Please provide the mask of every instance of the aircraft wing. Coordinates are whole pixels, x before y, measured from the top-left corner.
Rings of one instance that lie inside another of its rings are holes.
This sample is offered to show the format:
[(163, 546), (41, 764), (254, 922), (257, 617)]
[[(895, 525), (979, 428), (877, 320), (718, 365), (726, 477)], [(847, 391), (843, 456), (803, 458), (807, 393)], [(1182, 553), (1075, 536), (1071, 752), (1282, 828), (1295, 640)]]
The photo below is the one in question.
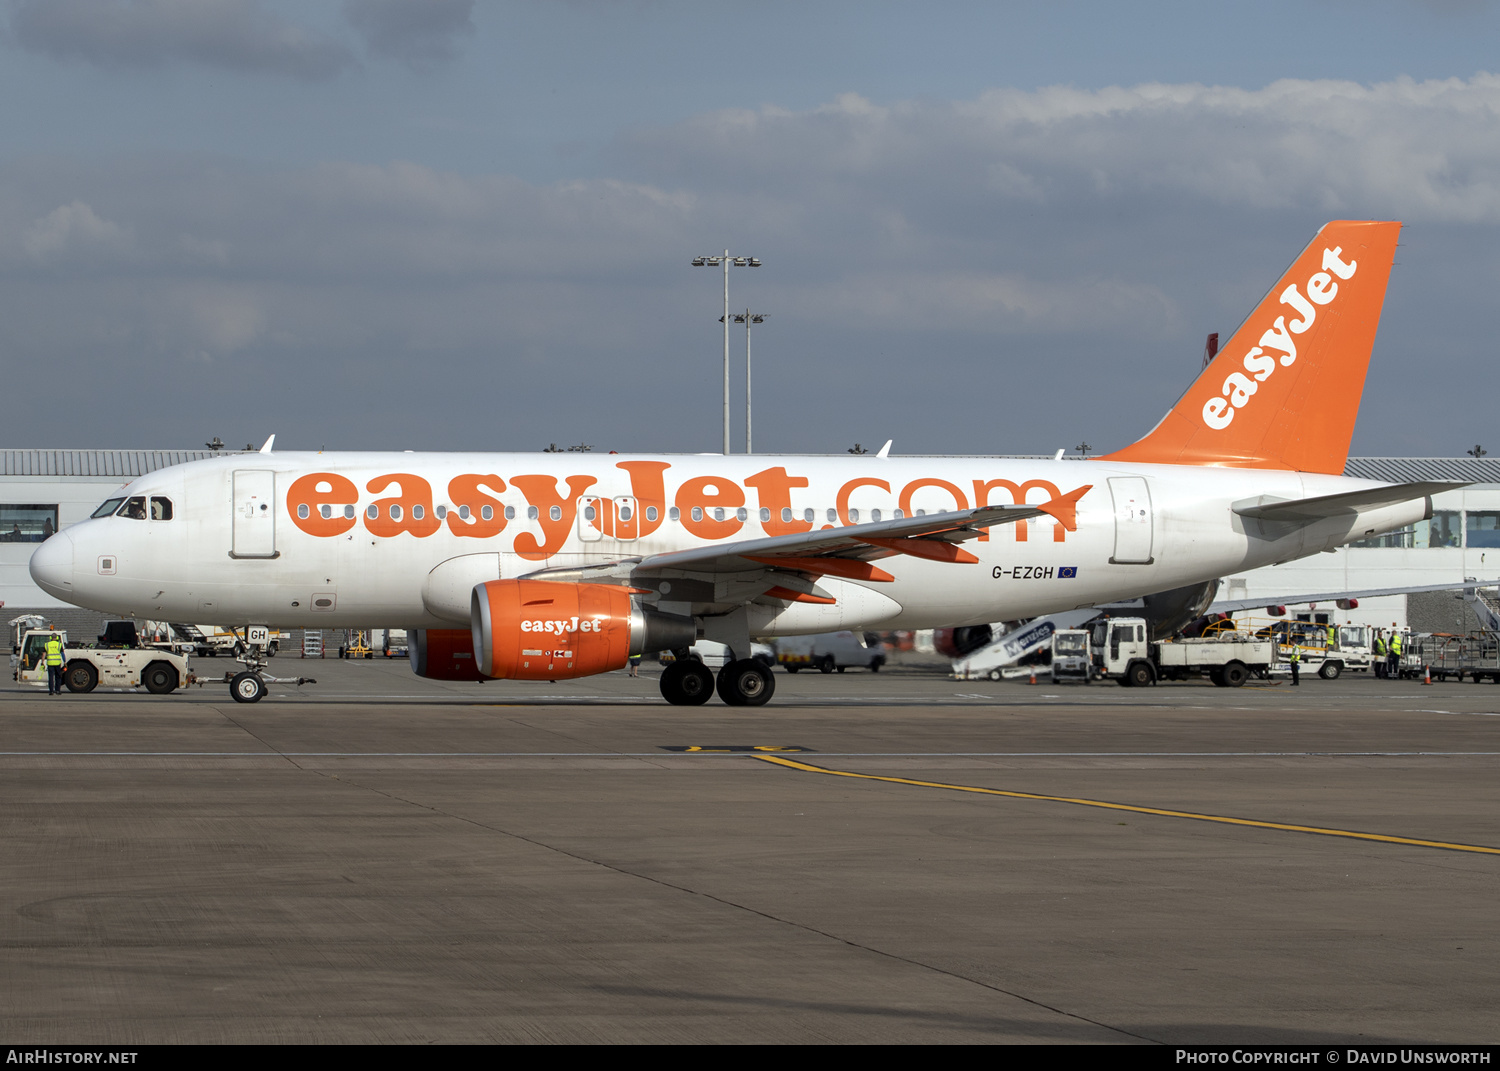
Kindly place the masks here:
[(1280, 500), (1264, 496), (1236, 503), (1231, 507), (1234, 513), (1247, 518), (1284, 523), (1305, 524), (1324, 519), (1400, 503), (1442, 492), (1470, 486), (1469, 482), (1416, 482), (1363, 489), (1351, 492), (1300, 499)]
[(978, 559), (956, 545), (978, 537), (986, 527), (1033, 518), (1049, 511), (1047, 505), (993, 506), (833, 528), (815, 529), (804, 533), (723, 543), (701, 548), (651, 555), (636, 563), (635, 571), (685, 570), (695, 572), (741, 572), (761, 567), (817, 570), (812, 563), (829, 564), (828, 574), (845, 575), (837, 570), (837, 561), (860, 562), (901, 554), (941, 561), (972, 563)]
[(1291, 606), (1314, 602), (1333, 602), (1338, 599), (1365, 598), (1436, 591), (1472, 590), (1477, 588), (1497, 586), (1500, 580), (1480, 580), (1467, 579), (1457, 582), (1349, 591), (1342, 591), (1308, 594), (1304, 593), (1281, 596), (1263, 596), (1252, 599), (1216, 600), (1203, 612), (1208, 613), (1227, 613), (1270, 606)]

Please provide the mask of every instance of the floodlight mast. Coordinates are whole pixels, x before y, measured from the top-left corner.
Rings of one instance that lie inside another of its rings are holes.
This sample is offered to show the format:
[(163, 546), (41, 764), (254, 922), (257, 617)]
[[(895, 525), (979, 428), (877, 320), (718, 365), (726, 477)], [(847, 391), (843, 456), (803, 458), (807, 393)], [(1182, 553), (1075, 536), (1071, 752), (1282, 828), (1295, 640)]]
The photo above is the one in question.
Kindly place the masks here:
[(733, 314), (732, 321), (737, 324), (743, 323), (746, 328), (746, 454), (753, 454), (752, 423), (752, 378), (751, 349), (751, 325), (762, 323), (768, 318), (768, 314), (756, 314), (747, 309), (743, 314)]
[(728, 455), (730, 451), (730, 373), (729, 350), (729, 268), (731, 264), (737, 266), (760, 267), (762, 262), (757, 258), (734, 256), (726, 249), (721, 256), (699, 256), (692, 260), (692, 266), (717, 266), (723, 264), (723, 305), (724, 309), (723, 362), (723, 454)]

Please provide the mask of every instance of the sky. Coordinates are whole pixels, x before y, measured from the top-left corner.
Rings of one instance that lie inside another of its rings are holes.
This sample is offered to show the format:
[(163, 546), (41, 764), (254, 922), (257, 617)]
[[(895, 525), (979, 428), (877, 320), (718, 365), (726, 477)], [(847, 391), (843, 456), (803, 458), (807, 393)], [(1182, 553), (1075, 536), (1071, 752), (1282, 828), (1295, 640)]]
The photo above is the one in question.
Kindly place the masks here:
[[(1197, 374), (1207, 332), (1228, 336), (1322, 224), (1334, 218), (1400, 219), (1405, 224), (1352, 446), (1353, 454), (1457, 456), (1494, 436), (1493, 308), (1500, 266), (1500, 6), (1480, 0), (1303, 0), (1297, 3), (945, 3), (620, 0), (0, 0), (0, 447), (194, 448), (211, 438), (297, 449), (531, 450), (585, 443), (600, 451), (718, 451), (722, 438), (722, 274), (690, 260), (727, 249), (763, 264), (730, 270), (730, 308), (767, 316), (753, 333), (756, 452), (834, 453), (893, 440), (896, 454), (1042, 453), (1119, 447), (1146, 433)], [(743, 450), (744, 332), (732, 333), (734, 450)]]

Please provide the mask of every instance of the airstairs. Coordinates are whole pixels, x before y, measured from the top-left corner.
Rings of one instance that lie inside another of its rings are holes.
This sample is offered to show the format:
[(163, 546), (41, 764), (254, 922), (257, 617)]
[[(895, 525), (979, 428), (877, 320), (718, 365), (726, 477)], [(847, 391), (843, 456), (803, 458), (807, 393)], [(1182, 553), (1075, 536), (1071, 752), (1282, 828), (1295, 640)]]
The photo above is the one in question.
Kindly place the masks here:
[(1075, 628), (1100, 614), (1098, 609), (1091, 607), (1054, 613), (1030, 620), (995, 639), (989, 644), (953, 661), (953, 676), (961, 680), (984, 678), (998, 680), (1005, 676), (1023, 673), (1024, 669), (1010, 669), (1020, 658), (1050, 644), (1053, 633), (1058, 630)]

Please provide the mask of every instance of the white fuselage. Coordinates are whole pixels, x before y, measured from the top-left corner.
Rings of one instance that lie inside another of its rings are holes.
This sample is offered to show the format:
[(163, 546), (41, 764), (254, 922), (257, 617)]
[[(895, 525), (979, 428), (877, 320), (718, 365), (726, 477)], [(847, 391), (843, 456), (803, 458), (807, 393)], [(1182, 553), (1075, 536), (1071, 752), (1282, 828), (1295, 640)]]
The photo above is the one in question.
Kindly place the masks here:
[[(1424, 499), (1296, 526), (1265, 524), (1236, 516), (1233, 505), (1257, 499), (1300, 499), (1380, 486), (1370, 481), (1275, 470), (991, 458), (850, 456), (347, 453), (289, 453), (231, 455), (160, 470), (131, 482), (119, 495), (169, 499), (171, 520), (109, 516), (77, 524), (44, 543), (32, 560), (32, 575), (47, 592), (78, 605), (140, 618), (305, 627), (467, 627), (469, 588), (481, 581), (856, 523), (991, 504), (1044, 503), (1085, 486), (1072, 531), (1049, 516), (991, 527), (988, 537), (964, 543), (979, 564), (937, 562), (899, 554), (878, 561), (893, 582), (818, 579), (835, 603), (749, 606), (753, 634), (771, 636), (855, 628), (923, 628), (1021, 618), (1165, 590), (1299, 557), (1420, 520), (1428, 506)], [(694, 614), (722, 612), (746, 599), (733, 573), (702, 579), (685, 572), (675, 594), (658, 585), (656, 596)]]

